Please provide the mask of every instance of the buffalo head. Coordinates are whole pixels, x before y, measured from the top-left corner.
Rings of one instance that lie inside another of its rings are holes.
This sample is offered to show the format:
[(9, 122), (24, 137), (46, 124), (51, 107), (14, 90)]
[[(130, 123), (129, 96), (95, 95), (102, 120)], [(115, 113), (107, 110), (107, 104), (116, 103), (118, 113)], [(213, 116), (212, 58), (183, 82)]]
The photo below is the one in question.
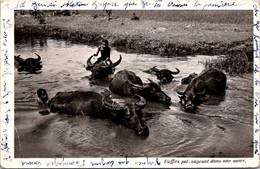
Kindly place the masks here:
[(142, 85), (133, 84), (133, 89), (138, 93), (148, 99), (154, 101), (166, 104), (170, 104), (171, 100), (171, 98), (162, 91), (160, 86), (156, 83), (150, 79), (148, 79), (150, 83)]
[(186, 91), (177, 91), (177, 92), (179, 95), (180, 101), (182, 105), (183, 105), (185, 110), (190, 111), (194, 110), (197, 105), (201, 102), (200, 98), (204, 96), (206, 93), (206, 89), (205, 82), (204, 84), (201, 80), (199, 83), (191, 87), (190, 87), (186, 85), (183, 86), (187, 86), (185, 90)]
[(114, 102), (109, 102), (104, 99), (104, 104), (103, 104), (105, 108), (110, 110), (111, 114), (113, 119), (123, 124), (127, 127), (134, 130), (139, 135), (149, 134), (149, 130), (144, 121), (142, 120), (141, 111), (146, 105), (146, 100), (142, 97), (138, 95), (135, 96), (137, 96), (141, 99), (140, 100), (138, 103), (134, 102), (126, 104), (123, 106), (116, 105)]
[(15, 65), (15, 66), (18, 70), (19, 71), (26, 71), (31, 73), (35, 73), (36, 71), (41, 70), (42, 67), (41, 62), (42, 64), (41, 59), (41, 58), (36, 52), (37, 58), (30, 58), (24, 59), (19, 56), (21, 55), (15, 56), (14, 55)]
[(173, 76), (173, 75), (181, 73), (180, 72), (180, 70), (176, 68), (177, 71), (176, 72), (172, 72), (172, 71), (167, 69), (163, 69), (159, 70), (160, 69), (156, 68), (158, 66), (155, 66), (146, 71), (143, 71), (149, 73), (154, 74), (156, 75), (158, 80), (160, 80), (159, 84), (163, 84), (171, 82), (174, 77)]
[(102, 62), (95, 64), (91, 63), (91, 60), (93, 56), (90, 57), (87, 61), (87, 65), (86, 70), (90, 70), (92, 74), (91, 75), (91, 79), (97, 79), (99, 78), (108, 76), (109, 74), (113, 74), (114, 70), (113, 68), (114, 68), (118, 65), (119, 65), (122, 59), (121, 54), (119, 60), (114, 63), (109, 64), (105, 64)]
[(202, 101), (202, 99), (206, 94), (211, 95), (225, 96), (226, 82), (227, 81), (226, 76), (223, 72), (219, 70), (214, 68), (210, 68), (205, 70), (199, 75), (192, 79), (191, 82), (187, 85), (182, 85), (176, 88), (176, 92), (180, 95), (179, 98), (185, 109), (185, 110), (190, 111), (195, 109), (197, 105), (199, 105)]

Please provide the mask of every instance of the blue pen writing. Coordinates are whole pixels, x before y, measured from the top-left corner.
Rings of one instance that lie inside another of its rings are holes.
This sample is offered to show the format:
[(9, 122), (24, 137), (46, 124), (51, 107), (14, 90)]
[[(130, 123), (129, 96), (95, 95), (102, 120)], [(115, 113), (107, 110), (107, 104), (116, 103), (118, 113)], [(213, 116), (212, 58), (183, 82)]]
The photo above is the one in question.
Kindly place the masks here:
[(33, 4), (30, 6), (32, 6), (34, 10), (36, 10), (41, 7), (48, 7), (46, 8), (55, 7), (56, 6), (56, 2), (58, 1), (47, 3), (40, 3), (35, 1), (31, 3)]
[(9, 124), (10, 119), (9, 118), (8, 114), (10, 111), (10, 109), (9, 109), (5, 112), (6, 118), (5, 116), (5, 121), (6, 125)]
[(3, 99), (8, 96), (10, 96), (12, 93), (12, 91), (8, 91), (5, 95), (2, 96)]
[(179, 8), (186, 7), (189, 5), (185, 3), (180, 4), (182, 3), (169, 2), (167, 6), (168, 7), (175, 7)]
[(21, 1), (23, 2), (18, 1), (16, 5), (16, 8), (24, 8), (26, 3), (26, 1)]
[(255, 35), (253, 35), (253, 37), (255, 44), (255, 49), (254, 50), (255, 54), (255, 58), (259, 58), (258, 52), (259, 50), (259, 46), (258, 42), (259, 36)]
[(234, 2), (229, 3), (231, 2), (225, 2), (221, 1), (221, 3), (209, 3), (204, 5), (203, 10), (207, 7), (213, 7), (222, 8), (226, 7), (239, 6), (244, 5), (242, 4), (237, 4)]
[(146, 7), (151, 5), (152, 4), (143, 0), (142, 1), (142, 8), (146, 8)]
[(61, 8), (66, 7), (77, 7), (86, 6), (89, 4), (85, 3), (79, 2), (68, 1), (68, 2), (63, 4), (61, 7)]
[(254, 14), (257, 18), (259, 11), (257, 5), (253, 5), (254, 10)]
[(4, 70), (3, 71), (2, 77), (6, 78), (4, 77), (11, 75), (12, 75), (12, 74), (7, 68)]
[(258, 73), (259, 71), (259, 66), (256, 64), (255, 63), (254, 73)]
[(138, 5), (137, 4), (136, 2), (126, 2), (125, 4), (124, 2), (125, 10), (129, 7), (134, 6)]
[(258, 149), (259, 144), (258, 140), (256, 140), (254, 141), (255, 149), (255, 154), (258, 154), (259, 150)]
[(11, 162), (12, 160), (11, 156), (6, 156), (6, 154), (3, 158), (3, 160)]
[(200, 1), (196, 1), (194, 5), (194, 7), (200, 6), (202, 5), (198, 2)]
[(259, 114), (257, 112), (255, 115), (255, 123), (258, 124), (258, 118)]
[(153, 7), (156, 8), (160, 8), (161, 7), (161, 3), (158, 3), (162, 1), (163, 0), (156, 0), (156, 1)]
[(259, 81), (256, 77), (255, 79), (255, 85), (257, 86), (259, 83)]
[(119, 161), (118, 164), (121, 165), (125, 165), (129, 164), (129, 160), (127, 158), (127, 156), (126, 156), (124, 161)]
[(260, 22), (258, 21), (252, 26), (256, 27), (256, 28), (258, 31), (260, 26), (259, 25)]
[(5, 58), (4, 59), (4, 64), (6, 65), (10, 65), (8, 55), (8, 51), (6, 50), (4, 54)]
[(134, 164), (136, 164), (140, 166), (144, 165), (148, 166), (146, 165), (151, 166), (151, 165), (154, 166), (161, 165), (161, 163), (157, 157), (155, 161), (150, 160), (147, 156), (145, 161), (138, 161)]

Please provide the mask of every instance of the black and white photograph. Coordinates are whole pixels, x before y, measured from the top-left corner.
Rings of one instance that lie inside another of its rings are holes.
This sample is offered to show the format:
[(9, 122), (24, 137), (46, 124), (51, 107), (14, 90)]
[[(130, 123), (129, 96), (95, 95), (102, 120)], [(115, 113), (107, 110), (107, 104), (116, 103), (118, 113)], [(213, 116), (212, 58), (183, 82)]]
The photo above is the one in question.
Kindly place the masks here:
[[(110, 162), (105, 162), (107, 158), (144, 158), (144, 162), (136, 160), (135, 165), (140, 167), (151, 164), (158, 168), (163, 163), (189, 163), (192, 167), (213, 160), (254, 158), (258, 151), (258, 142), (254, 137), (256, 130), (254, 123), (258, 116), (253, 113), (257, 104), (254, 90), (256, 70), (254, 60), (257, 52), (254, 48), (255, 39), (253, 25), (256, 12), (252, 9), (244, 10), (231, 9), (219, 10), (135, 10), (131, 9), (123, 10), (106, 9), (100, 10), (82, 10), (75, 8), (62, 8), (58, 10), (46, 10), (34, 9), (14, 10), (13, 49), (13, 71), (14, 84), (13, 99), (14, 109), (13, 158), (22, 159), (36, 159), (54, 158), (57, 167), (56, 159), (60, 159), (69, 158), (102, 158), (101, 162), (91, 162), (88, 167), (113, 167)], [(32, 167), (36, 162), (22, 162), (18, 165)], [(86, 1), (77, 2), (78, 7), (83, 6)], [(177, 161), (166, 161), (170, 157), (177, 158)], [(177, 162), (179, 158), (189, 160)], [(5, 124), (9, 120), (6, 113)], [(203, 160), (192, 161), (198, 157)], [(4, 83), (4, 91), (8, 89)], [(173, 2), (167, 5), (174, 6)], [(5, 143), (4, 150), (8, 149)]]
[(15, 125), (17, 129), (15, 140), (15, 157), (37, 157), (41, 158), (60, 157), (118, 157), (123, 156), (136, 157), (145, 156), (168, 157), (253, 157), (253, 54), (252, 27), (253, 15), (252, 11), (117, 11), (110, 10), (100, 11), (73, 11), (69, 10), (41, 11), (24, 10), (15, 12)]

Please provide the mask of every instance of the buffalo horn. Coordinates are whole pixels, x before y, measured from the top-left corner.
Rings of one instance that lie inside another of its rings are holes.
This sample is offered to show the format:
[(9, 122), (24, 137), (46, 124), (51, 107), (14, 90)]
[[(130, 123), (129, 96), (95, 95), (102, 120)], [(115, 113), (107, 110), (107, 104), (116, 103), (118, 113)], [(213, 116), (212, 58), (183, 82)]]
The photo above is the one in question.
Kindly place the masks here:
[(132, 84), (132, 87), (136, 89), (142, 90), (144, 87), (140, 85), (136, 84)]
[(41, 58), (36, 52), (35, 55), (37, 55), (38, 59), (37, 57), (37, 61), (40, 61), (41, 59)]
[(136, 94), (134, 95), (140, 98), (140, 101), (137, 103), (136, 104), (138, 107), (143, 108), (146, 106), (146, 100), (141, 96)]
[(176, 91), (179, 95), (183, 96), (184, 94), (184, 92)]
[(150, 79), (148, 77), (148, 80), (151, 81), (149, 82), (155, 86), (157, 86), (159, 88), (161, 87), (156, 83)]
[(181, 71), (177, 68), (176, 67), (177, 72), (172, 72), (171, 70), (171, 74), (179, 74), (180, 72)]
[(112, 105), (116, 102), (113, 102), (113, 104), (107, 102), (106, 99), (103, 99), (103, 103), (104, 107), (112, 111), (121, 111), (125, 109), (124, 107)]
[(113, 68), (120, 64), (121, 60), (122, 60), (122, 56), (120, 54), (120, 57), (118, 61), (114, 63), (107, 65), (103, 65), (100, 67), (105, 69), (106, 68)]
[(152, 71), (156, 72), (156, 73), (160, 72), (156, 67), (158, 66), (154, 66), (152, 69)]
[(92, 64), (90, 60), (92, 59), (93, 55), (87, 60), (87, 63), (88, 67), (92, 68), (93, 66), (94, 68), (94, 64)]

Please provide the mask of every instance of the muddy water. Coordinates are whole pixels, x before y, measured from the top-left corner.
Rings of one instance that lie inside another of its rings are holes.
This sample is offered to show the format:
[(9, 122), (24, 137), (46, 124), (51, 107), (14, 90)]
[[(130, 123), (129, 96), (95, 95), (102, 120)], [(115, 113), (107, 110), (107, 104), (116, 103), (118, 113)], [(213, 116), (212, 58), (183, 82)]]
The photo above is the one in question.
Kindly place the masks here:
[(15, 134), (15, 158), (36, 157), (119, 157), (125, 156), (180, 157), (253, 157), (253, 100), (253, 75), (249, 74), (241, 77), (228, 77), (228, 86), (225, 98), (220, 101), (215, 100), (201, 104), (194, 113), (185, 113), (179, 103), (179, 99), (174, 90), (182, 78), (194, 72), (199, 73), (203, 68), (201, 61), (211, 58), (206, 56), (167, 58), (150, 55), (127, 54), (112, 50), (112, 61), (118, 60), (120, 53), (123, 58), (121, 64), (116, 68), (116, 72), (125, 68), (133, 71), (147, 83), (147, 78), (157, 81), (154, 76), (142, 71), (156, 65), (160, 68), (168, 68), (173, 70), (177, 66), (182, 72), (175, 76), (175, 81), (161, 87), (172, 99), (172, 103), (170, 107), (155, 103), (148, 102), (143, 112), (151, 134), (147, 137), (138, 136), (131, 130), (107, 120), (81, 116), (71, 116), (59, 114), (54, 114), (43, 116), (38, 113), (36, 92), (38, 88), (45, 88), (48, 92), (49, 96), (53, 97), (58, 91), (89, 90), (101, 91), (108, 88), (109, 79), (89, 83), (88, 77), (90, 73), (85, 70), (84, 65), (88, 57), (96, 51), (96, 47), (79, 44), (74, 44), (60, 40), (35, 38), (29, 39), (16, 38), (15, 54), (24, 58), (35, 57), (34, 53), (38, 53), (42, 57), (43, 67), (38, 74), (31, 74), (15, 71), (15, 125), (17, 130)]

